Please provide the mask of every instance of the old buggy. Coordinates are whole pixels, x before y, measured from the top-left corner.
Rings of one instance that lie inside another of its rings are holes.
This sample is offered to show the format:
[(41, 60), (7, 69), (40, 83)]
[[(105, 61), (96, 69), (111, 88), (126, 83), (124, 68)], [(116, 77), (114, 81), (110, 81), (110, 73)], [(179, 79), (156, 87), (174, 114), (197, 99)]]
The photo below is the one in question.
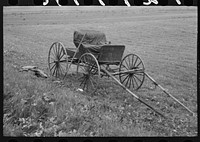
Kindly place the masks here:
[(77, 48), (65, 48), (63, 44), (59, 42), (53, 43), (49, 50), (48, 63), (51, 75), (55, 77), (60, 77), (66, 74), (71, 66), (71, 64), (77, 65), (77, 77), (79, 77), (80, 82), (80, 86), (83, 90), (87, 91), (95, 91), (98, 86), (98, 78), (109, 75), (105, 72), (107, 71), (114, 76), (118, 76), (121, 83), (127, 87), (135, 90), (139, 89), (142, 85), (144, 81), (144, 65), (140, 57), (134, 54), (128, 54), (122, 59), (123, 54), (125, 49), (125, 45), (113, 45), (107, 41), (104, 33), (98, 31), (90, 30), (81, 30), (74, 32), (74, 43)]
[(94, 93), (97, 89), (99, 84), (98, 81), (102, 76), (108, 76), (115, 80), (121, 87), (141, 102), (159, 114), (165, 117), (160, 111), (155, 109), (144, 100), (133, 93), (131, 90), (135, 90), (139, 89), (142, 85), (146, 76), (152, 81), (154, 85), (159, 87), (162, 91), (173, 99), (185, 108), (189, 112), (193, 115), (196, 114), (193, 112), (173, 96), (153, 79), (152, 77), (145, 72), (144, 64), (139, 56), (134, 54), (129, 54), (122, 58), (125, 49), (125, 45), (114, 45), (107, 41), (104, 33), (98, 31), (90, 30), (80, 30), (74, 32), (74, 38), (73, 40), (76, 48), (65, 48), (63, 44), (59, 42), (54, 42), (51, 46), (49, 52), (48, 59), (48, 63), (51, 76), (56, 77), (65, 77), (69, 70), (72, 64), (77, 65), (77, 77), (80, 82), (80, 87), (84, 91)]

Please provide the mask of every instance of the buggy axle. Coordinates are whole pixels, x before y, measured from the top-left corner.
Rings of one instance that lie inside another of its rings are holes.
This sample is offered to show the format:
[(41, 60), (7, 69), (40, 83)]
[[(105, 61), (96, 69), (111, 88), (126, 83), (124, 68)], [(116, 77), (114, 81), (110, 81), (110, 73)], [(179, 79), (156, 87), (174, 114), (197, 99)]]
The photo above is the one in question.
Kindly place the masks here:
[[(144, 73), (144, 69), (133, 69), (131, 70), (122, 71), (118, 72), (113, 72), (115, 71), (111, 72), (109, 71), (110, 74), (114, 76), (116, 75), (127, 74), (133, 74), (140, 73)], [(105, 74), (105, 72), (102, 68), (101, 70), (101, 75), (104, 76), (108, 76), (106, 72)]]
[(133, 69), (131, 70), (123, 71), (112, 73), (110, 74), (114, 75), (127, 74), (141, 73), (144, 73), (144, 70), (142, 69)]

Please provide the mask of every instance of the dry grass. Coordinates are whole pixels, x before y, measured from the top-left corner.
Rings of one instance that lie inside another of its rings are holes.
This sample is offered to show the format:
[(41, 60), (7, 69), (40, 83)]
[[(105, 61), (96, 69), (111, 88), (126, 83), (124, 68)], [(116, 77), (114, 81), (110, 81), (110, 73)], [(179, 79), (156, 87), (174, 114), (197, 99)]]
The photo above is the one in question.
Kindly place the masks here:
[[(27, 65), (36, 65), (48, 73), (47, 62), (48, 51), (51, 44), (56, 41), (60, 41), (67, 47), (75, 47), (72, 41), (73, 31), (79, 29), (95, 29), (105, 32), (108, 39), (114, 44), (124, 44), (126, 47), (125, 55), (129, 53), (135, 53), (141, 57), (146, 67), (146, 71), (172, 94), (192, 110), (197, 112), (197, 60), (196, 56), (197, 50), (197, 7), (160, 7), (155, 7), (61, 7), (4, 7), (3, 11), (4, 57), (4, 124), (3, 128), (5, 136), (197, 136), (197, 118), (188, 115), (188, 112), (170, 98), (163, 94), (159, 89), (153, 90), (148, 89), (151, 83), (146, 79), (142, 88), (135, 93), (149, 101), (155, 106), (171, 118), (170, 123), (159, 116), (125, 92), (116, 84), (109, 80), (103, 85), (104, 89), (99, 91), (96, 95), (92, 96), (76, 91), (77, 87), (77, 82), (73, 79), (73, 75), (69, 75), (62, 83), (55, 83), (53, 78), (44, 79), (38, 78), (29, 72), (19, 72), (19, 67)], [(44, 93), (53, 100), (53, 103), (44, 102)]]

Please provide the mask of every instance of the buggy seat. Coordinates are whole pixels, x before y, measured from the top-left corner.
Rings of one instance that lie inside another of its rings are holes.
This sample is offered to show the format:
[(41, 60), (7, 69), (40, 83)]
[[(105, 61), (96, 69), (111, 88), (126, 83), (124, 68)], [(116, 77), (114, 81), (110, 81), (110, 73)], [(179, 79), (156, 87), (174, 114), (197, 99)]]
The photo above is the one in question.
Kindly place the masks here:
[[(103, 64), (113, 64), (118, 65), (120, 62), (124, 52), (125, 46), (123, 45), (111, 45), (109, 41), (109, 43), (107, 42), (105, 34), (101, 32), (93, 30), (80, 30), (74, 32), (74, 37), (73, 41), (77, 49), (80, 43), (79, 51), (77, 53), (75, 57), (77, 59), (78, 59), (85, 53), (92, 53), (97, 59), (100, 65)], [(72, 58), (75, 52), (76, 51), (72, 51), (68, 50), (68, 53)], [(82, 40), (82, 43), (80, 45), (81, 40)], [(84, 36), (84, 38), (82, 37)], [(83, 38), (83, 41), (82, 39)]]

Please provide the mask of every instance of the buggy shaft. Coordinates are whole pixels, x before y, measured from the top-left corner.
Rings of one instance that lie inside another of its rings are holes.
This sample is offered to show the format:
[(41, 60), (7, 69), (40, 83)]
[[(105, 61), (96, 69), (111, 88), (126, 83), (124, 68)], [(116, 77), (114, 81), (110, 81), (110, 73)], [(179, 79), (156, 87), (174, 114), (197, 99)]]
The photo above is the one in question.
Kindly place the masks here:
[(73, 57), (70, 63), (69, 67), (68, 67), (64, 77), (65, 77), (69, 70), (74, 59), (76, 55), (79, 50), (79, 48), (82, 43), (83, 39), (84, 39), (86, 34), (84, 34), (80, 42), (74, 55), (73, 56)]
[(168, 118), (158, 110), (154, 109), (151, 105), (147, 103), (141, 98), (140, 98), (132, 92), (122, 84), (120, 84), (122, 83), (118, 80), (110, 73), (105, 69), (101, 69), (106, 73), (119, 84), (122, 88), (128, 92), (133, 96), (139, 101), (144, 104), (151, 109), (160, 115), (165, 118)]
[(187, 107), (177, 99), (168, 92), (167, 91), (167, 90), (162, 87), (162, 86), (157, 83), (156, 82), (150, 75), (145, 72), (145, 75), (157, 86), (166, 94), (169, 96), (177, 102), (182, 106), (189, 112), (194, 116), (195, 116), (195, 113), (193, 112)]

